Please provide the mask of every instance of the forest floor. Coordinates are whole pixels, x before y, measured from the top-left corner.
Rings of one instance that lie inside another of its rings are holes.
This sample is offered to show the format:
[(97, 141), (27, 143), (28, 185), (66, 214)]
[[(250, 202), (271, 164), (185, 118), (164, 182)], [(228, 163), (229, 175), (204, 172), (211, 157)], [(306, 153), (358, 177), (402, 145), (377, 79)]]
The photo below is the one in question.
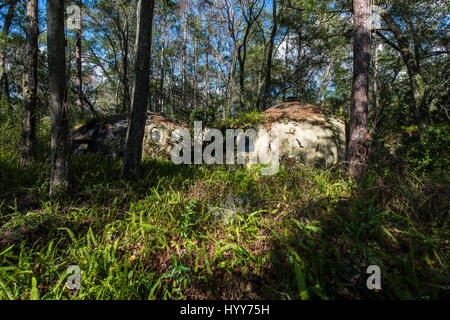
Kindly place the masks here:
[[(72, 157), (72, 191), (58, 199), (48, 199), (49, 168), (48, 159), (42, 158), (34, 168), (20, 169), (14, 144), (2, 144), (0, 155), (1, 182), (0, 187), (0, 299), (426, 299), (449, 298), (449, 279), (448, 177), (420, 178), (402, 169), (397, 170), (372, 164), (365, 180), (357, 184), (347, 177), (344, 169), (338, 166), (327, 170), (316, 170), (294, 162), (285, 162), (276, 176), (261, 176), (258, 167), (251, 169), (236, 167), (177, 166), (168, 161), (146, 160), (143, 164), (141, 179), (133, 184), (120, 179), (121, 161), (107, 157), (88, 155)], [(229, 223), (217, 218), (210, 208), (221, 207), (231, 197), (244, 200)], [(381, 267), (381, 291), (372, 291), (367, 288), (367, 269), (371, 264)], [(81, 289), (67, 290), (67, 267), (77, 265), (81, 270)]]

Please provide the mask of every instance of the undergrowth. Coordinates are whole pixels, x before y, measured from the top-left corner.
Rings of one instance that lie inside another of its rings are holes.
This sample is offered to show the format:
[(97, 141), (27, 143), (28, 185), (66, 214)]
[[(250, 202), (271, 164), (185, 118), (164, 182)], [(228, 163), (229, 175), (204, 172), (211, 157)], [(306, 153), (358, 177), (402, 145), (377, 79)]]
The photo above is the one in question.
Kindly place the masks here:
[[(261, 176), (259, 168), (180, 166), (161, 160), (144, 160), (140, 181), (129, 183), (120, 179), (121, 161), (107, 157), (88, 155), (72, 157), (72, 183), (71, 192), (56, 199), (48, 199), (49, 165), (43, 158), (34, 167), (24, 171), (19, 164), (17, 150), (4, 143), (0, 153), (1, 178), (0, 199), (0, 299), (426, 299), (449, 298), (449, 278), (448, 178), (419, 175), (399, 167), (395, 169), (372, 163), (366, 179), (358, 184), (348, 178), (343, 169), (316, 170), (297, 163), (284, 162), (276, 176)], [(368, 290), (366, 269), (370, 264), (381, 267), (382, 289), (376, 292)], [(78, 291), (66, 288), (67, 270), (72, 264), (81, 268), (81, 287)], [(215, 215), (213, 208), (223, 207), (230, 197), (238, 203), (233, 210), (233, 218), (227, 222)]]

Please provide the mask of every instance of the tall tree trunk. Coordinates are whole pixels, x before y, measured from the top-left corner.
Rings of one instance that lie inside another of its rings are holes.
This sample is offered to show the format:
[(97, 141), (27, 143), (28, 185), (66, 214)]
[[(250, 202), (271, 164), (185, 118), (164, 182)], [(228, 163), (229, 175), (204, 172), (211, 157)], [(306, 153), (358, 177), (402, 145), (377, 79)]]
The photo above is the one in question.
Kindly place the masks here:
[(75, 54), (76, 58), (76, 77), (77, 95), (76, 104), (77, 108), (81, 115), (83, 114), (83, 94), (82, 71), (82, 34), (81, 23), (82, 19), (81, 15), (82, 9), (82, 0), (77, 0), (77, 4), (80, 9), (80, 28), (75, 30), (76, 42)]
[(247, 43), (248, 37), (250, 33), (251, 24), (249, 22), (246, 27), (246, 28), (242, 42), (238, 47), (237, 56), (239, 64), (239, 96), (241, 111), (245, 111), (245, 98), (246, 94), (245, 89), (245, 66), (247, 54)]
[(51, 151), (52, 149), (51, 164), (50, 195), (53, 196), (68, 189), (69, 181), (70, 155), (69, 152), (69, 130), (68, 111), (67, 104), (64, 98), (66, 90), (65, 85), (66, 70), (64, 20), (64, 2), (59, 0), (47, 0), (47, 25), (48, 69), (51, 121)]
[[(7, 97), (9, 105), (9, 87), (6, 69), (6, 53), (2, 45), (2, 49), (0, 51), (0, 100), (4, 92)], [(18, 0), (14, 0), (16, 1), (11, 1), (7, 12), (2, 30), (3, 37), (8, 37), (11, 25), (14, 17), (15, 9), (17, 5)]]
[[(241, 44), (238, 48), (239, 73), (239, 99), (240, 103), (241, 111), (245, 111), (245, 94), (246, 96), (245, 89), (245, 66), (247, 51), (247, 38), (248, 34), (246, 31), (246, 35), (244, 37), (243, 44)], [(247, 29), (249, 28), (248, 26)]]
[(140, 0), (138, 4), (137, 39), (137, 46), (134, 73), (134, 83), (132, 97), (132, 104), (128, 129), (127, 132), (125, 153), (122, 171), (122, 176), (128, 180), (133, 180), (138, 177), (142, 155), (143, 140), (146, 120), (146, 111), (148, 100), (150, 69), (151, 48), (152, 38), (152, 25), (154, 5), (154, 0)]
[(277, 0), (273, 0), (273, 25), (269, 43), (267, 58), (266, 70), (265, 77), (265, 85), (263, 103), (263, 108), (264, 110), (270, 107), (271, 101), (271, 77), (272, 63), (273, 51), (275, 39), (277, 32), (278, 27), (277, 16)]
[(184, 12), (184, 22), (183, 31), (182, 64), (182, 86), (181, 91), (182, 89), (181, 96), (181, 108), (184, 112), (184, 110), (186, 106), (186, 77), (187, 79), (186, 72), (186, 66), (187, 44), (187, 11), (188, 9), (187, 4), (187, 0), (183, 0)]
[(160, 84), (159, 86), (160, 88), (159, 111), (164, 114), (165, 92), (164, 84), (165, 80), (165, 49), (167, 45), (167, 14), (166, 3), (164, 0), (163, 5), (164, 5), (163, 12), (163, 38), (161, 51), (160, 68)]
[(322, 82), (321, 91), (321, 107), (324, 108), (325, 106), (326, 99), (327, 93), (327, 89), (329, 82), (328, 77), (331, 70), (333, 64), (335, 60), (335, 58), (332, 58), (332, 59), (328, 64), (325, 70)]
[[(246, 95), (245, 84), (245, 67), (247, 55), (247, 51), (248, 39), (251, 33), (253, 25), (258, 19), (262, 12), (264, 8), (264, 2), (260, 8), (256, 8), (258, 1), (256, 0), (250, 1), (249, 3), (239, 0), (239, 4), (241, 11), (243, 17), (246, 23), (243, 39), (238, 48), (239, 74), (239, 83), (240, 91), (239, 89), (240, 106), (242, 111), (246, 111), (245, 99)], [(245, 10), (248, 9), (248, 12)]]
[(198, 44), (196, 35), (194, 35), (194, 51), (193, 74), (193, 108), (191, 109), (195, 109), (198, 107), (197, 103), (197, 99), (198, 87), (197, 89), (198, 84), (198, 80), (197, 73), (198, 73), (197, 66), (197, 58)]
[(170, 105), (171, 109), (170, 114), (171, 116), (175, 114), (176, 110), (176, 94), (175, 96), (173, 92), (174, 92), (173, 88), (174, 88), (176, 83), (174, 77), (174, 65), (172, 64), (169, 72), (170, 80), (167, 100)]
[[(372, 106), (372, 111), (373, 113), (377, 113), (378, 109), (378, 101), (377, 97), (378, 91), (378, 50), (377, 37), (375, 34), (374, 39), (374, 73), (373, 77)], [(376, 125), (375, 122), (374, 125)]]
[(354, 18), (353, 75), (352, 94), (351, 117), (350, 139), (349, 144), (349, 170), (351, 175), (356, 178), (360, 178), (365, 173), (366, 167), (366, 160), (368, 128), (368, 122), (367, 117), (369, 98), (369, 85), (370, 57), (370, 31), (369, 27), (370, 19), (370, 15), (369, 0), (354, 0)]
[(233, 101), (234, 74), (236, 69), (236, 64), (238, 53), (236, 47), (233, 51), (232, 63), (227, 85), (227, 92), (226, 107), (224, 108), (223, 119), (230, 115), (232, 105)]
[(209, 101), (210, 81), (210, 67), (209, 63), (210, 53), (210, 28), (209, 21), (208, 21), (206, 45), (206, 64), (205, 69), (206, 67), (205, 81), (204, 102), (204, 118), (207, 122), (207, 118), (209, 106)]
[[(261, 104), (264, 98), (265, 79), (266, 74), (265, 73), (267, 64), (267, 60), (261, 59), (261, 62), (259, 66), (257, 71), (256, 82), (257, 91), (256, 96), (257, 96), (256, 109), (261, 112)], [(267, 45), (265, 39), (263, 39), (264, 45), (264, 51), (263, 49), (262, 57), (266, 57), (266, 56), (268, 49), (268, 43)]]
[(128, 77), (128, 66), (129, 44), (129, 24), (127, 20), (124, 25), (123, 38), (123, 49), (122, 56), (123, 74), (122, 79), (123, 87), (123, 97), (122, 110), (124, 113), (129, 111), (130, 105), (130, 91)]
[[(302, 54), (301, 56), (302, 48), (302, 37), (299, 31), (298, 35), (297, 52), (297, 64), (296, 69), (299, 70), (300, 70), (302, 62)], [(297, 99), (300, 99), (302, 83), (300, 72), (298, 72), (298, 76), (296, 77), (295, 94)]]
[(376, 33), (381, 36), (384, 41), (400, 53), (403, 61), (407, 68), (407, 70), (411, 88), (413, 93), (416, 120), (420, 128), (422, 129), (426, 128), (428, 120), (428, 113), (426, 99), (426, 90), (424, 80), (420, 68), (418, 48), (416, 45), (416, 50), (411, 48), (408, 36), (402, 31), (400, 27), (395, 21), (387, 10), (382, 10), (382, 18), (386, 21), (388, 28), (394, 35), (397, 42), (398, 46), (388, 40), (379, 32)]
[(116, 112), (119, 113), (120, 111), (119, 102), (120, 80), (120, 76), (119, 76), (116, 82), (115, 89), (115, 100)]
[(23, 84), (23, 99), (22, 124), (21, 162), (23, 166), (29, 166), (35, 158), (36, 154), (36, 126), (37, 108), (38, 72), (38, 36), (39, 32), (38, 27), (38, 0), (28, 0), (26, 7), (26, 45), (25, 66)]
[[(289, 29), (288, 27), (286, 38), (285, 54), (284, 61), (284, 66), (285, 70), (284, 77), (284, 85), (287, 86), (287, 81), (289, 77), (288, 63), (289, 51), (290, 33)], [(287, 90), (283, 90), (283, 101), (286, 101)]]

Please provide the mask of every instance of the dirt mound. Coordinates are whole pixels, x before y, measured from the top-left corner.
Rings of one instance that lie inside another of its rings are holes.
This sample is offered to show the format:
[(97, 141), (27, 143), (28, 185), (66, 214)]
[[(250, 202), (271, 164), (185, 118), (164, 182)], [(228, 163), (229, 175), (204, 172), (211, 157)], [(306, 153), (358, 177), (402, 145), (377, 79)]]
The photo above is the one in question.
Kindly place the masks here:
[(168, 118), (159, 114), (151, 112), (147, 112), (147, 119), (149, 120), (156, 125), (156, 124), (163, 123), (167, 124), (168, 125), (172, 125), (178, 127), (182, 127), (187, 129), (187, 124), (176, 119), (170, 118)]
[(331, 112), (327, 110), (314, 105), (295, 101), (293, 102), (284, 102), (266, 110), (264, 113), (266, 115), (267, 121), (272, 122), (287, 120), (298, 121), (316, 121), (324, 125), (326, 124), (325, 118), (332, 116)]

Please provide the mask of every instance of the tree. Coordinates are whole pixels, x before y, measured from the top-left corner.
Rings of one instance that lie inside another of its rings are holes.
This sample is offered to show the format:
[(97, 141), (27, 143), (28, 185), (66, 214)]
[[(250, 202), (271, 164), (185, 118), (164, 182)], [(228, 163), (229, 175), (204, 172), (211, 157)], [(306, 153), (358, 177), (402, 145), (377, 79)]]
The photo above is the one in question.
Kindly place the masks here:
[(210, 7), (211, 3), (206, 3), (206, 42), (205, 55), (206, 53), (205, 62), (205, 76), (204, 99), (204, 117), (205, 121), (207, 121), (209, 106), (210, 83), (210, 62), (211, 40), (211, 24), (210, 20), (211, 18)]
[(183, 0), (180, 2), (180, 6), (183, 6), (183, 18), (184, 21), (183, 26), (183, 32), (182, 55), (182, 59), (181, 64), (182, 72), (181, 105), (183, 111), (186, 107), (186, 86), (187, 76), (186, 74), (187, 70), (186, 66), (187, 44), (187, 33), (188, 11), (188, 5), (187, 0)]
[[(6, 69), (6, 57), (5, 50), (3, 50), (3, 44), (0, 53), (0, 99), (2, 96), (4, 91), (7, 98), (9, 102), (8, 79)], [(14, 0), (10, 2), (2, 30), (2, 35), (6, 37), (8, 36), (12, 23), (14, 16), (15, 11), (18, 1), (19, 0)], [(0, 39), (2, 41), (4, 39)]]
[(243, 37), (241, 42), (238, 47), (237, 54), (238, 59), (239, 63), (239, 78), (240, 96), (239, 94), (240, 102), (240, 106), (242, 110), (246, 110), (245, 98), (246, 94), (245, 85), (245, 67), (247, 56), (248, 40), (252, 30), (253, 25), (258, 19), (263, 11), (265, 4), (265, 0), (264, 0), (259, 8), (257, 6), (258, 1), (254, 0), (239, 0), (239, 4), (241, 9), (241, 13), (246, 23)]
[(142, 148), (146, 119), (146, 110), (148, 102), (150, 67), (151, 46), (152, 38), (152, 25), (154, 5), (154, 0), (140, 0), (138, 4), (138, 26), (136, 38), (137, 47), (134, 74), (134, 84), (132, 96), (132, 104), (126, 140), (126, 144), (124, 161), (122, 169), (122, 175), (125, 179), (130, 180), (136, 179), (138, 175), (142, 156)]
[(128, 16), (125, 16), (125, 21), (122, 25), (122, 20), (120, 19), (121, 13), (119, 7), (123, 8), (121, 3), (116, 2), (117, 10), (118, 13), (117, 18), (117, 22), (119, 30), (119, 35), (122, 55), (122, 64), (123, 72), (122, 77), (123, 91), (122, 112), (128, 112), (130, 105), (130, 98), (129, 91), (130, 93), (128, 77), (129, 49), (129, 44), (130, 28)]
[(82, 0), (77, 0), (77, 4), (80, 9), (80, 28), (75, 29), (76, 43), (75, 53), (76, 59), (76, 78), (77, 94), (76, 105), (80, 113), (83, 114), (83, 93), (82, 70), (82, 37), (81, 20)]
[(167, 16), (168, 15), (167, 11), (167, 0), (162, 0), (162, 6), (161, 13), (163, 21), (162, 30), (163, 35), (162, 36), (161, 50), (160, 65), (160, 70), (159, 99), (158, 103), (159, 107), (159, 112), (164, 113), (165, 95), (165, 72), (166, 54), (165, 50), (167, 46), (168, 39)]
[(68, 189), (69, 183), (70, 154), (69, 151), (69, 127), (67, 101), (65, 101), (66, 81), (65, 35), (64, 32), (64, 2), (57, 0), (47, 0), (47, 31), (48, 63), (48, 75), (50, 102), (51, 124), (51, 166), (50, 195), (53, 196)]
[(356, 178), (361, 177), (365, 172), (366, 145), (368, 136), (368, 123), (367, 116), (369, 100), (369, 83), (370, 61), (370, 31), (369, 27), (370, 19), (370, 13), (369, 0), (354, 0), (354, 23), (353, 68), (352, 101), (350, 115), (350, 122), (349, 161), (349, 168), (350, 174)]
[(266, 70), (265, 77), (265, 86), (263, 100), (263, 108), (266, 109), (270, 107), (271, 80), (272, 62), (273, 52), (275, 39), (277, 32), (278, 25), (277, 16), (277, 0), (273, 0), (273, 11), (272, 15), (273, 23), (272, 30), (269, 42), (269, 46), (267, 56)]
[[(131, 40), (134, 38), (135, 28), (134, 18), (136, 9), (133, 3), (129, 1), (119, 0), (113, 2), (108, 0), (99, 0), (94, 3), (88, 1), (84, 5), (84, 43), (90, 54), (85, 51), (85, 65), (92, 63), (99, 67), (102, 70), (103, 76), (107, 78), (111, 90), (109, 93), (115, 97), (115, 105), (116, 112), (129, 112), (131, 103), (130, 100), (130, 57), (134, 55), (134, 44)], [(84, 90), (84, 96), (87, 92), (86, 87), (88, 77), (85, 77)], [(108, 101), (112, 98), (108, 96)]]
[(37, 93), (38, 87), (38, 37), (39, 33), (38, 28), (38, 0), (28, 0), (26, 7), (26, 44), (25, 67), (23, 83), (23, 100), (22, 123), (21, 161), (23, 166), (27, 166), (31, 164), (36, 155), (36, 117), (38, 97)]
[[(376, 32), (383, 40), (400, 54), (406, 67), (414, 101), (414, 111), (417, 123), (421, 129), (426, 128), (428, 121), (428, 94), (425, 82), (421, 68), (422, 50), (423, 44), (419, 42), (419, 35), (424, 32), (429, 34), (431, 30), (421, 30), (432, 20), (429, 16), (424, 19), (418, 11), (416, 15), (412, 7), (417, 5), (419, 12), (422, 8), (415, 3), (402, 3), (400, 8), (395, 3), (391, 10), (381, 9), (381, 15), (387, 26), (387, 31), (391, 32), (394, 36), (392, 40), (388, 39), (384, 33), (380, 30)], [(413, 16), (417, 22), (416, 25), (413, 21)], [(402, 29), (401, 24), (405, 25), (404, 30)], [(427, 11), (435, 11), (427, 9)], [(398, 23), (399, 19), (402, 23)], [(399, 18), (396, 22), (396, 18)]]

